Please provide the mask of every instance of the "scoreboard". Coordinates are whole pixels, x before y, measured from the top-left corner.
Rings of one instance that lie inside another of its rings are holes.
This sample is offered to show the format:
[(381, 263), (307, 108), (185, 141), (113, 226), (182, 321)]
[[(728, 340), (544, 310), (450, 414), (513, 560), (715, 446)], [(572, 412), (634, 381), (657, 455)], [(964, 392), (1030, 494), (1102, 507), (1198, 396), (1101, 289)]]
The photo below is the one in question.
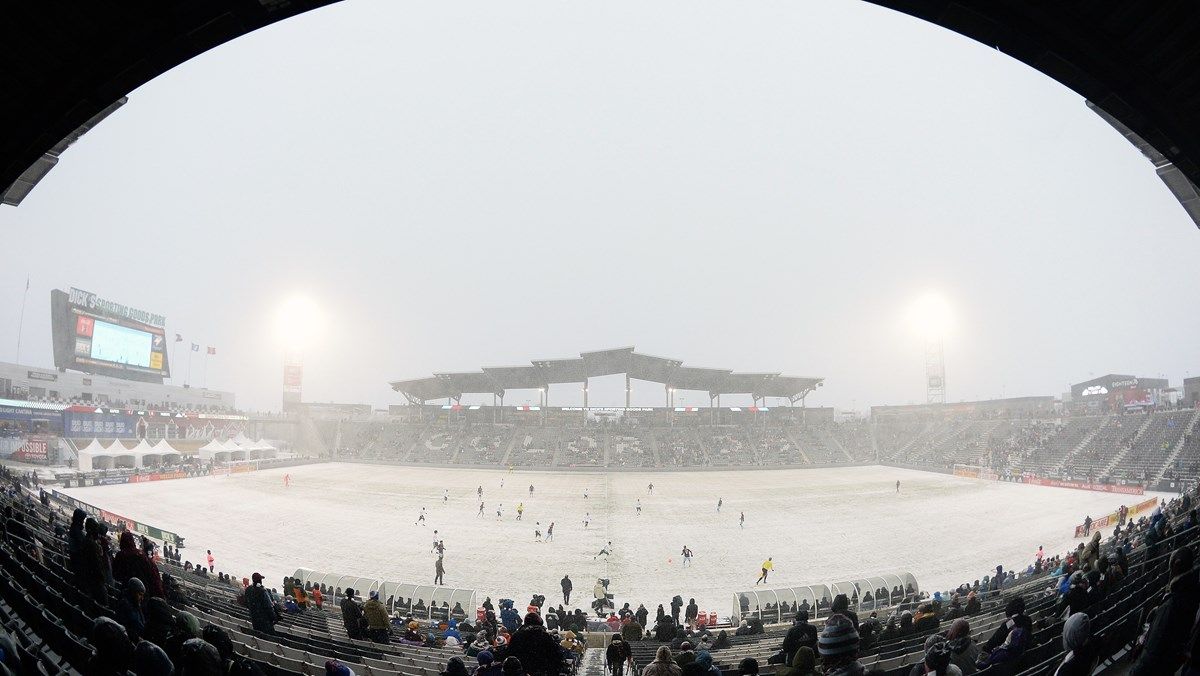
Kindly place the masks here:
[(73, 288), (69, 291), (55, 290), (51, 291), (51, 312), (55, 367), (140, 381), (161, 383), (170, 374), (166, 348), (165, 317), (110, 301), (93, 293)]

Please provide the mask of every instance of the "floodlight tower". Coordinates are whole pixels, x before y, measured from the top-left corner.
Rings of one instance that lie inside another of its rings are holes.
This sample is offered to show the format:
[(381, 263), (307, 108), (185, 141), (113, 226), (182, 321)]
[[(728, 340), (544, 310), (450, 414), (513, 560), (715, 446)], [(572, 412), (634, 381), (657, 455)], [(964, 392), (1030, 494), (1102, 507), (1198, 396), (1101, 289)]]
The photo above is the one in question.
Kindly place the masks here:
[(940, 404), (946, 401), (944, 353), (942, 336), (927, 336), (925, 350), (927, 403), (932, 404), (936, 403)]
[(949, 305), (941, 295), (931, 291), (917, 299), (910, 308), (910, 321), (914, 331), (925, 340), (925, 368), (927, 404), (946, 403), (945, 370), (943, 340), (951, 327), (951, 313)]

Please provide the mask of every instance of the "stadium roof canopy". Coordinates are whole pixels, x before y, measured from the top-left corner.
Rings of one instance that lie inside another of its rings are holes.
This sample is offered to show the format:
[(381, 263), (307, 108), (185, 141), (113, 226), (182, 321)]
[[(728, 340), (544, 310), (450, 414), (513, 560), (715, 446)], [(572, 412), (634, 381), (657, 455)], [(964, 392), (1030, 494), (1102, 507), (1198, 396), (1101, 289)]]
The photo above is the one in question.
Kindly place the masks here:
[[(208, 50), (270, 24), (330, 4), (337, 0), (124, 0), (120, 2), (19, 2), (7, 4), (0, 27), (0, 88), (7, 104), (0, 108), (0, 202), (18, 205), (79, 135), (121, 106), (130, 92), (159, 75)], [(1200, 182), (1200, 48), (1200, 3), (1187, 1), (1145, 2), (1111, 0), (869, 0), (876, 4), (940, 25), (1010, 55), (1076, 91), (1122, 125), (1118, 129), (1158, 152), (1151, 157), (1158, 174), (1195, 217), (1186, 201)]]
[(823, 378), (784, 376), (777, 373), (735, 373), (728, 369), (685, 367), (681, 360), (638, 354), (632, 346), (618, 349), (582, 353), (579, 358), (532, 360), (530, 366), (486, 367), (477, 372), (455, 373), (436, 373), (434, 377), (390, 382), (390, 386), (414, 403), (446, 398), (459, 399), (465, 394), (493, 394), (502, 398), (507, 390), (530, 389), (548, 389), (551, 384), (574, 383), (586, 384), (589, 378), (623, 373), (632, 379), (660, 383), (670, 389), (705, 391), (712, 397), (724, 394), (749, 394), (755, 398), (778, 397), (794, 401), (803, 397), (823, 383)]

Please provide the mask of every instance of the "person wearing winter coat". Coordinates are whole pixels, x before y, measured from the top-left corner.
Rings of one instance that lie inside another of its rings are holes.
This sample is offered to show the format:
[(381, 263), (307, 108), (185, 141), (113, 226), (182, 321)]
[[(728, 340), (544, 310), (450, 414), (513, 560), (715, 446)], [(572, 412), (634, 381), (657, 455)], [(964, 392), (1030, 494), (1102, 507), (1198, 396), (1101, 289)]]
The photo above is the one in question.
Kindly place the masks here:
[(1142, 649), (1129, 672), (1129, 676), (1143, 676), (1172, 673), (1184, 662), (1185, 652), (1190, 645), (1189, 637), (1200, 600), (1200, 580), (1194, 567), (1194, 555), (1190, 549), (1183, 547), (1171, 554), (1169, 591), (1163, 601), (1153, 611)]
[(92, 518), (87, 518), (84, 525), (85, 535), (79, 555), (79, 568), (77, 576), (80, 587), (100, 605), (108, 607), (109, 601), (106, 584), (110, 575), (109, 562), (102, 542), (103, 530), (100, 524)]
[(816, 656), (814, 650), (810, 647), (806, 645), (800, 645), (792, 655), (790, 661), (784, 666), (777, 667), (775, 671), (776, 676), (815, 676)]
[(669, 647), (665, 645), (660, 645), (656, 652), (654, 660), (645, 666), (642, 672), (641, 676), (682, 676), (682, 671), (672, 658), (671, 652)]
[(717, 666), (713, 664), (713, 659), (710, 652), (703, 650), (696, 652), (696, 658), (693, 665), (703, 671), (698, 672), (699, 676), (722, 676), (722, 672)]
[(1030, 632), (1021, 626), (1014, 626), (1006, 635), (1003, 644), (990, 651), (983, 652), (977, 661), (976, 665), (980, 671), (999, 665), (1005, 665), (1008, 669), (1012, 670), (1026, 649)]
[(620, 634), (614, 634), (611, 641), (604, 654), (604, 664), (608, 672), (614, 676), (623, 676), (626, 667), (632, 668), (632, 651), (628, 643), (625, 642)]
[(362, 608), (354, 599), (355, 589), (348, 588), (340, 605), (344, 627), (350, 639), (364, 639), (364, 626), (366, 622)]
[(558, 643), (544, 628), (541, 617), (536, 613), (531, 612), (526, 614), (523, 624), (512, 636), (505, 652), (505, 656), (513, 656), (518, 658), (525, 672), (531, 676), (543, 674), (547, 676), (557, 676), (563, 661), (562, 653)]
[(649, 611), (643, 604), (639, 604), (639, 606), (635, 612), (634, 615), (636, 621), (640, 626), (644, 628), (648, 626), (647, 622), (648, 620)]
[(781, 647), (783, 664), (791, 665), (797, 650), (802, 646), (806, 646), (813, 650), (817, 648), (818, 634), (817, 628), (808, 622), (809, 614), (807, 610), (799, 610), (796, 614), (793, 625), (786, 634)]
[(677, 595), (672, 598), (670, 605), (671, 611), (671, 616), (674, 624), (679, 625), (680, 612), (684, 604), (681, 596)]
[(946, 641), (939, 636), (935, 635), (926, 641), (925, 657), (922, 663), (916, 664), (910, 672), (910, 676), (962, 676), (962, 672), (951, 660), (951, 653)]
[(689, 630), (694, 629), (697, 616), (698, 616), (698, 606), (694, 598), (690, 598), (685, 610), (685, 623)]
[(143, 637), (145, 630), (145, 617), (142, 606), (146, 593), (146, 588), (139, 578), (130, 578), (126, 582), (116, 609), (115, 615), (116, 619), (125, 629), (130, 640), (134, 642), (138, 641)]
[(832, 613), (840, 614), (850, 619), (854, 626), (857, 628), (859, 624), (859, 619), (856, 613), (849, 609), (851, 603), (845, 594), (837, 594), (834, 598), (830, 608), (831, 615)]
[(478, 665), (474, 672), (473, 676), (502, 676), (502, 665), (495, 661), (494, 654), (489, 650), (483, 650), (476, 657)]
[(683, 641), (680, 646), (679, 652), (674, 659), (676, 664), (682, 669), (688, 665), (695, 661), (696, 655), (693, 651), (691, 642)]
[(570, 605), (570, 595), (573, 588), (573, 584), (568, 575), (564, 575), (560, 583), (563, 594), (564, 604)]
[(500, 622), (509, 633), (514, 633), (518, 630), (519, 626), (520, 617), (517, 611), (513, 608), (511, 604), (502, 604), (500, 616)]
[(1093, 570), (1099, 559), (1101, 544), (1101, 533), (1098, 529), (1093, 534), (1091, 539), (1084, 548), (1080, 557), (1080, 568), (1083, 570)]
[(1093, 672), (1099, 661), (1098, 647), (1092, 636), (1090, 626), (1090, 617), (1085, 613), (1077, 613), (1070, 616), (1064, 624), (1062, 633), (1063, 647), (1066, 652), (1063, 660), (1055, 672), (1054, 676), (1088, 676)]
[(964, 618), (960, 618), (952, 622), (946, 636), (951, 655), (951, 662), (958, 667), (964, 676), (970, 676), (979, 671), (975, 665), (980, 651), (971, 636), (969, 622)]
[(255, 572), (252, 576), (252, 585), (245, 590), (245, 601), (254, 630), (270, 634), (274, 633), (274, 624), (279, 618), (278, 612), (267, 591), (262, 584), (263, 578), (261, 574)]
[(995, 650), (1004, 644), (1009, 633), (1016, 628), (1021, 628), (1028, 634), (1032, 633), (1033, 626), (1031, 620), (1025, 613), (1025, 603), (1023, 598), (1017, 597), (1009, 601), (1005, 609), (1005, 616), (1009, 619), (998, 627), (982, 648), (982, 652), (989, 653)]
[(121, 534), (119, 541), (119, 550), (113, 559), (112, 570), (114, 581), (123, 584), (132, 577), (138, 578), (146, 588), (148, 597), (160, 597), (164, 596), (161, 577), (156, 566), (138, 546), (136, 539), (132, 531), (126, 531)]
[(1068, 610), (1070, 614), (1081, 612), (1087, 609), (1089, 603), (1086, 579), (1082, 571), (1075, 571), (1068, 578), (1068, 587), (1066, 592), (1059, 601), (1059, 613)]
[(362, 605), (362, 612), (367, 624), (367, 634), (370, 640), (375, 643), (389, 643), (390, 618), (388, 616), (386, 609), (380, 601), (378, 591), (372, 591), (368, 600)]
[(859, 637), (856, 628), (848, 617), (835, 613), (829, 617), (818, 638), (818, 648), (825, 676), (863, 676), (865, 667), (858, 661)]

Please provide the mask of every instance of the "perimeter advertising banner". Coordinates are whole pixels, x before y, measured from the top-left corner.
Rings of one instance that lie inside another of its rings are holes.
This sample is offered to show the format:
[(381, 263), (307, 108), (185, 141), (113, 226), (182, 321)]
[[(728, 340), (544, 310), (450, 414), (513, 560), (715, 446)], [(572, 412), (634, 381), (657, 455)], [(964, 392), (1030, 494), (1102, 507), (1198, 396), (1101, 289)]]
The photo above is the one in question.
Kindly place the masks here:
[(156, 540), (176, 546), (183, 545), (183, 538), (176, 534), (99, 508), (52, 489), (52, 494), (55, 499), (74, 509), (81, 509), (88, 514), (102, 519), (107, 522), (117, 524), (124, 523), (128, 529)]
[[(1120, 511), (1115, 511), (1092, 521), (1091, 526), (1091, 530), (1098, 530), (1114, 526), (1120, 522)], [(1151, 498), (1129, 508), (1127, 514), (1127, 518), (1132, 517), (1144, 512), (1151, 511), (1157, 507), (1158, 503), (1158, 498)], [(1075, 537), (1078, 538), (1084, 537), (1087, 531), (1084, 525), (1080, 524), (1075, 527)]]

